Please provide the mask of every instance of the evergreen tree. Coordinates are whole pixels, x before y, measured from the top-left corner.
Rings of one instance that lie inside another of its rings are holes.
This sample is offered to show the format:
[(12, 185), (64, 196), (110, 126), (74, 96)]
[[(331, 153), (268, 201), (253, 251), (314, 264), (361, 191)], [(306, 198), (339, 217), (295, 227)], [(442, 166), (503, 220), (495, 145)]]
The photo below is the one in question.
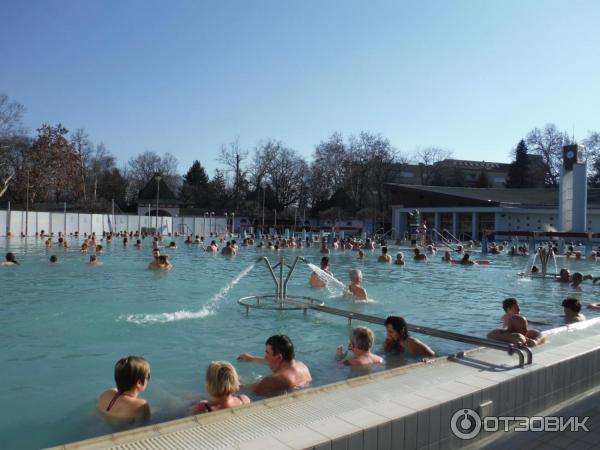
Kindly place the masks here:
[(484, 168), (480, 173), (476, 181), (476, 183), (475, 187), (482, 188), (488, 188), (492, 185), (491, 184), (487, 173)]
[(208, 207), (210, 203), (210, 197), (209, 178), (203, 166), (196, 159), (184, 177), (184, 181), (181, 190), (181, 200), (187, 205), (195, 207)]
[(529, 179), (529, 167), (528, 150), (524, 140), (521, 140), (518, 145), (515, 152), (515, 160), (509, 167), (507, 179), (505, 183), (505, 187), (510, 188), (524, 188), (530, 186)]
[(228, 208), (229, 204), (229, 199), (227, 187), (226, 179), (222, 171), (216, 168), (215, 174), (208, 184), (209, 190), (210, 201), (209, 202), (210, 206), (214, 209), (221, 210)]

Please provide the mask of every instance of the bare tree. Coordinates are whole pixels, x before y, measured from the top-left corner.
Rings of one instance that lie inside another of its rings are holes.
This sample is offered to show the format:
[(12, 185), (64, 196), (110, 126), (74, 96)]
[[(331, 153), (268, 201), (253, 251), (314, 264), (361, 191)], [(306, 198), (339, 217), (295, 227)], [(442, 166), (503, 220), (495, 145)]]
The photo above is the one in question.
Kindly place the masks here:
[(226, 173), (232, 174), (233, 178), (232, 184), (233, 186), (233, 194), (234, 206), (237, 211), (243, 199), (241, 197), (246, 172), (242, 169), (242, 164), (248, 155), (248, 151), (240, 148), (239, 141), (239, 137), (237, 137), (227, 145), (223, 143), (217, 160), (224, 165)]
[(562, 147), (572, 142), (572, 140), (567, 133), (559, 131), (554, 124), (548, 124), (542, 129), (536, 128), (529, 132), (526, 139), (527, 146), (531, 154), (536, 154), (542, 156), (543, 161), (546, 166), (547, 170), (545, 178), (545, 184), (553, 186), (557, 186), (559, 182), (560, 169), (562, 162)]
[(592, 186), (596, 187), (600, 186), (600, 133), (596, 132), (590, 132), (588, 137), (582, 142), (585, 145), (588, 164), (590, 168), (588, 176), (588, 181)]
[(83, 188), (83, 198), (84, 202), (87, 201), (86, 176), (86, 166), (89, 162), (89, 159), (92, 152), (93, 146), (87, 134), (84, 129), (80, 128), (73, 132), (70, 139), (80, 160), (80, 171), (81, 181)]
[(22, 123), (22, 118), (26, 108), (21, 104), (14, 101), (10, 101), (6, 94), (0, 94), (0, 198), (5, 194), (16, 175), (17, 161), (15, 153), (21, 145), (26, 139), (25, 135), (26, 131)]
[(413, 154), (413, 159), (420, 167), (420, 180), (422, 185), (427, 185), (432, 183), (435, 179), (440, 177), (441, 168), (437, 163), (452, 157), (452, 151), (437, 147), (424, 147), (416, 150)]
[(147, 151), (129, 160), (126, 169), (125, 174), (129, 181), (129, 191), (128, 196), (130, 201), (135, 201), (139, 192), (152, 178), (156, 173), (160, 173), (167, 184), (174, 192), (178, 192), (181, 181), (181, 177), (177, 171), (177, 159), (169, 153), (165, 153), (162, 157), (154, 152)]

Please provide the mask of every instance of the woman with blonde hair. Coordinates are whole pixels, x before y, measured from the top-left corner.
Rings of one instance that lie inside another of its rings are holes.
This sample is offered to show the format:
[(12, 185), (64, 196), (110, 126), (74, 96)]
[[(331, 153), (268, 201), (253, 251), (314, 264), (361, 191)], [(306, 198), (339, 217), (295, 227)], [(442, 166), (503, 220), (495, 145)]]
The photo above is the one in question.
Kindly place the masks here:
[(238, 397), (234, 395), (239, 391), (240, 387), (238, 375), (235, 369), (229, 362), (223, 361), (214, 361), (209, 364), (206, 373), (206, 390), (209, 398), (198, 403), (192, 407), (192, 412), (199, 413), (211, 412), (217, 410), (232, 408), (250, 403), (250, 399), (245, 395), (241, 395)]

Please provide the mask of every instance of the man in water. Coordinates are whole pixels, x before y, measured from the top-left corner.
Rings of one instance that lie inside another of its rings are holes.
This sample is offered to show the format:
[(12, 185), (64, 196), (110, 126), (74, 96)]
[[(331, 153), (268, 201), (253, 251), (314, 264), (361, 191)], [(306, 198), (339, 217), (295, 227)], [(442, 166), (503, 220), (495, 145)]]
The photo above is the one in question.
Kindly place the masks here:
[(419, 248), (414, 248), (413, 253), (414, 251), (414, 255), (413, 259), (417, 261), (423, 261), (427, 260), (427, 256), (421, 252)]
[(155, 270), (159, 268), (160, 249), (153, 249), (152, 253), (154, 260), (149, 263), (148, 267), (149, 269), (153, 269)]
[[(518, 300), (512, 297), (511, 298), (507, 298), (503, 301), (502, 306), (505, 313), (502, 317), (501, 320), (505, 326), (507, 326), (510, 318), (515, 315), (520, 315), (520, 306)], [(538, 325), (548, 325), (544, 322), (533, 321), (529, 320), (528, 323)]]
[(435, 352), (428, 346), (424, 343), (413, 337), (409, 336), (406, 322), (402, 317), (396, 316), (388, 316), (384, 323), (387, 334), (383, 346), (383, 351), (388, 352), (397, 352), (401, 353), (406, 352), (410, 353), (416, 356), (425, 357), (431, 357), (435, 356)]
[(351, 282), (348, 289), (350, 294), (360, 300), (367, 300), (368, 296), (366, 291), (361, 285), (363, 277), (362, 276), (362, 272), (358, 269), (352, 269), (349, 274)]
[[(317, 273), (313, 271), (308, 284), (312, 287), (322, 288), (326, 286), (325, 281), (321, 279)], [(332, 274), (329, 268), (329, 257), (325, 256), (321, 258), (320, 266), (321, 270), (331, 275)]]
[(265, 345), (265, 353), (263, 358), (244, 353), (238, 356), (238, 361), (243, 362), (256, 362), (266, 364), (270, 367), (272, 374), (249, 386), (252, 391), (259, 395), (274, 395), (289, 390), (307, 386), (312, 380), (310, 372), (306, 365), (301, 362), (294, 359), (295, 355), (293, 343), (287, 335), (273, 335), (266, 340)]
[(0, 266), (14, 266), (19, 265), (13, 252), (8, 252), (5, 257), (6, 261), (1, 263), (0, 262)]
[(103, 263), (97, 260), (97, 256), (95, 254), (90, 256), (90, 259), (88, 264), (91, 266), (102, 266), (103, 264)]
[(565, 323), (573, 323), (582, 321), (586, 320), (585, 316), (581, 312), (581, 304), (577, 298), (569, 297), (563, 300), (562, 305), (564, 311)]
[(381, 249), (382, 254), (379, 257), (377, 262), (390, 263), (392, 262), (392, 257), (388, 254), (388, 250), (386, 246), (383, 246)]
[(530, 347), (540, 345), (546, 342), (547, 338), (539, 330), (529, 330), (527, 321), (523, 316), (515, 315), (509, 318), (506, 329), (496, 329), (491, 331), (487, 336), (489, 339), (506, 342), (514, 344), (523, 344)]

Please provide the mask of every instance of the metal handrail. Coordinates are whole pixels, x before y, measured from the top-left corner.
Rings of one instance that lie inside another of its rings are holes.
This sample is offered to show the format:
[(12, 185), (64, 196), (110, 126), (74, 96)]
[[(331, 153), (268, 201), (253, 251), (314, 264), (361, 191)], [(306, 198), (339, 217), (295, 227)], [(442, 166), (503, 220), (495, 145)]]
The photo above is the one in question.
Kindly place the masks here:
[[(516, 345), (478, 337), (412, 324), (406, 324), (409, 331), (449, 340), (472, 344), (493, 349), (505, 351), (510, 355), (516, 354), (519, 358), (519, 367), (523, 368), (525, 364), (525, 352), (527, 355), (527, 364), (532, 364), (532, 353), (529, 348), (520, 344)], [(309, 305), (307, 308), (330, 314), (348, 318), (350, 325), (352, 320), (358, 320), (381, 325), (385, 325), (385, 319), (378, 317), (365, 314), (352, 312), (327, 306)], [(291, 299), (286, 301), (294, 304), (295, 302)]]
[(437, 231), (437, 229), (433, 228), (431, 231), (437, 235), (441, 238), (441, 242), (447, 247), (454, 251), (455, 251), (455, 249), (451, 244), (452, 242), (448, 240), (445, 236)]
[(446, 229), (444, 229), (443, 228), (442, 233), (445, 233), (455, 240), (457, 244), (462, 244), (462, 242)]

